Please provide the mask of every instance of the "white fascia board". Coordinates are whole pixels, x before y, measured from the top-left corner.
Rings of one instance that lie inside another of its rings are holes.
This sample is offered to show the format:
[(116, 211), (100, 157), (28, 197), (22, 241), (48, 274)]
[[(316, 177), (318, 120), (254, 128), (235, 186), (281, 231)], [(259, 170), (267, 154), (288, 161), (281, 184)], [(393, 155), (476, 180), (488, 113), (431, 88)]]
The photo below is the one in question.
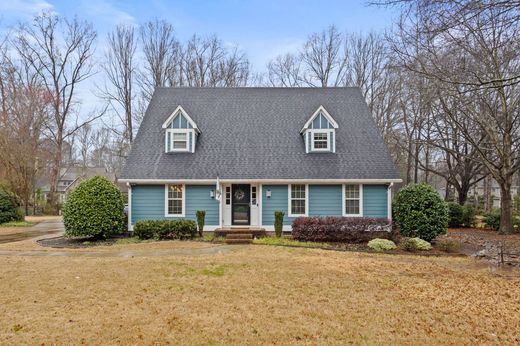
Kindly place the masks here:
[[(351, 183), (362, 184), (378, 184), (401, 183), (403, 179), (225, 179), (219, 178), (220, 183), (252, 183), (275, 184), (287, 184), (291, 183), (312, 184), (347, 184)], [(216, 179), (119, 179), (120, 182), (134, 184), (160, 184), (175, 183), (199, 185), (204, 184), (216, 184)]]
[(161, 128), (166, 129), (171, 121), (177, 114), (180, 111), (186, 118), (191, 124), (193, 128), (197, 133), (201, 133), (197, 125), (194, 121), (189, 115), (182, 107), (180, 104), (172, 113), (163, 124)]
[(313, 114), (305, 124), (299, 133), (303, 133), (305, 130), (309, 129), (312, 122), (316, 116), (320, 113), (322, 113), (325, 117), (332, 125), (335, 130), (339, 127), (337, 123), (333, 118), (326, 110), (321, 104), (319, 107)]

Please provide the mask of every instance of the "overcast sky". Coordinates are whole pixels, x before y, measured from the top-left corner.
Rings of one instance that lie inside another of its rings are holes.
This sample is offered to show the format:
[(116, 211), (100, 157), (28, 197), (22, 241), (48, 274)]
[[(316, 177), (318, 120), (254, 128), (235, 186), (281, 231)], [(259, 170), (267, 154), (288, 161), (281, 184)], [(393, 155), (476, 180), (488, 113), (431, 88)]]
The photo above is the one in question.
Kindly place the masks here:
[[(0, 27), (4, 30), (20, 21), (28, 20), (35, 14), (43, 10), (49, 10), (64, 16), (76, 16), (92, 22), (99, 35), (97, 46), (97, 55), (102, 56), (104, 41), (107, 33), (118, 23), (130, 23), (137, 25), (151, 19), (157, 18), (167, 20), (173, 24), (178, 38), (183, 41), (196, 33), (203, 36), (215, 34), (225, 42), (240, 47), (247, 55), (255, 72), (263, 72), (268, 61), (279, 54), (297, 50), (309, 34), (320, 31), (333, 24), (343, 31), (356, 32), (382, 31), (391, 26), (392, 13), (389, 9), (368, 6), (366, 0), (335, 0), (331, 1), (285, 0), (208, 0), (204, 1), (190, 0), (179, 1), (155, 0), (129, 1), (97, 0), (0, 0)], [(93, 99), (91, 90), (94, 79), (81, 89), (82, 101), (87, 104)]]

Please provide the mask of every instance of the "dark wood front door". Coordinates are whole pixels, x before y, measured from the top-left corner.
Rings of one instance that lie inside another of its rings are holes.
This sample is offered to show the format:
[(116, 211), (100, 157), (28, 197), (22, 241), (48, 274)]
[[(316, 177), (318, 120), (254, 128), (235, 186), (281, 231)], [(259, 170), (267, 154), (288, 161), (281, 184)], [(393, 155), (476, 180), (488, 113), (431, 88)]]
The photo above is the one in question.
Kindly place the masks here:
[(246, 184), (232, 184), (232, 225), (250, 225), (250, 185)]

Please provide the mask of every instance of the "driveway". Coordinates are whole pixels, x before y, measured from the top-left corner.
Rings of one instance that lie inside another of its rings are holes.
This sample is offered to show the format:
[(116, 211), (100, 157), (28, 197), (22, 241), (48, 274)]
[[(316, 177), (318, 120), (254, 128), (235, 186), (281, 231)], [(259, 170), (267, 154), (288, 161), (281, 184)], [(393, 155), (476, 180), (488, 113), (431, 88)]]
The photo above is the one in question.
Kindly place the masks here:
[(48, 220), (39, 223), (31, 227), (21, 228), (19, 232), (12, 233), (6, 234), (0, 234), (0, 244), (10, 243), (38, 237), (51, 234), (55, 234), (60, 233), (64, 231), (63, 222), (60, 220)]

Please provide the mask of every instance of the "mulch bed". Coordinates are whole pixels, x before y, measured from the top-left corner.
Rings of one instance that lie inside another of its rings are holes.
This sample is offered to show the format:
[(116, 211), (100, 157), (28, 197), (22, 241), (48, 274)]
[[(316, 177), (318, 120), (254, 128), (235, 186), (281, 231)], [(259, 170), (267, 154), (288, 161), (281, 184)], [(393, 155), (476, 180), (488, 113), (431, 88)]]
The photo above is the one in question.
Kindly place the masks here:
[(58, 236), (60, 237), (48, 238), (35, 241), (40, 245), (45, 247), (58, 248), (70, 248), (74, 249), (83, 248), (89, 248), (99, 246), (109, 246), (115, 244), (118, 238), (112, 238), (104, 240), (97, 240), (90, 237), (74, 238), (67, 238), (62, 236)]

